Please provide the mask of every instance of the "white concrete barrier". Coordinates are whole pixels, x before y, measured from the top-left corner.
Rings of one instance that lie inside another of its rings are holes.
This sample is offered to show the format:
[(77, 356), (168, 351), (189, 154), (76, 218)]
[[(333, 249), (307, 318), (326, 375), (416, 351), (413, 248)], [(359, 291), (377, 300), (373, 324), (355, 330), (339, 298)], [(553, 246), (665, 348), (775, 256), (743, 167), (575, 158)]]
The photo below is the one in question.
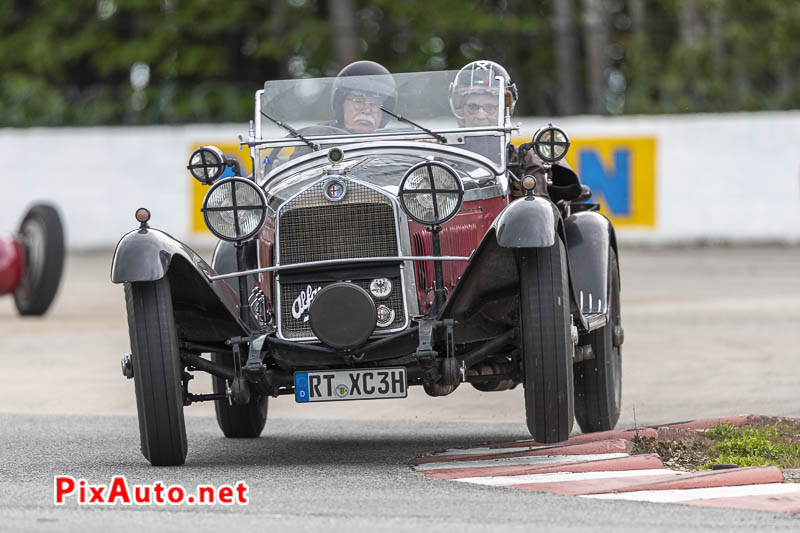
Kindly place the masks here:
[(6, 164), (2, 181), (4, 190), (0, 195), (0, 230), (7, 231), (16, 227), (26, 208), (31, 203), (44, 200), (54, 203), (61, 213), (65, 223), (69, 249), (83, 249), (113, 247), (124, 233), (136, 227), (134, 216), (135, 209), (144, 205), (152, 212), (152, 225), (165, 230), (178, 239), (190, 239), (189, 224), (190, 218), (192, 181), (185, 168), (191, 145), (219, 139), (229, 141), (246, 132), (246, 125), (223, 124), (218, 126), (13, 129), (0, 130), (0, 157)]
[(576, 117), (556, 121), (574, 138), (630, 137), (654, 137), (656, 141), (655, 164), (655, 224), (650, 228), (620, 228), (621, 240), (659, 243), (666, 242), (800, 242), (800, 111), (786, 112), (622, 117), (618, 118)]
[[(594, 188), (605, 210), (615, 220), (621, 242), (651, 243), (728, 242), (800, 242), (800, 112), (700, 115), (612, 117), (576, 117), (551, 119), (569, 133), (575, 145), (569, 160)], [(213, 242), (207, 235), (192, 231), (193, 184), (184, 167), (191, 148), (204, 143), (234, 144), (238, 134), (246, 134), (247, 124), (187, 126), (24, 129), (0, 129), (0, 157), (4, 163), (0, 201), (0, 231), (14, 231), (27, 206), (38, 201), (53, 202), (64, 217), (69, 249), (112, 248), (123, 234), (136, 226), (133, 216), (136, 207), (145, 206), (152, 211), (152, 224), (179, 238), (193, 244)], [(527, 140), (548, 118), (517, 118), (524, 126), (515, 140)]]

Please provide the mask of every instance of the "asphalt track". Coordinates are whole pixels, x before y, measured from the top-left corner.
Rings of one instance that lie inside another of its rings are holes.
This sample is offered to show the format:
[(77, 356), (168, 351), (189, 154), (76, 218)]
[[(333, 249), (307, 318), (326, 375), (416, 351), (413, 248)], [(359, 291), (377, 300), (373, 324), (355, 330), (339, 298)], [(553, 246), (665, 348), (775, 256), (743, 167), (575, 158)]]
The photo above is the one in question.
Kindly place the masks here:
[[(407, 461), (434, 450), (526, 438), (521, 390), (484, 395), (464, 385), (448, 398), (429, 398), (415, 388), (408, 399), (315, 406), (297, 405), (286, 397), (272, 402), (265, 437), (252, 442), (223, 439), (207, 404), (186, 409), (190, 451), (184, 468), (152, 469), (139, 454), (132, 383), (119, 374), (119, 356), (129, 349), (121, 289), (108, 282), (110, 252), (69, 256), (63, 288), (51, 313), (44, 320), (16, 318), (10, 297), (0, 301), (0, 530), (143, 529), (217, 529), (225, 527), (346, 531), (377, 530), (545, 530), (549, 531), (800, 530), (799, 517), (772, 513), (583, 499), (556, 495), (445, 482), (426, 478), (410, 469)], [(800, 248), (770, 247), (625, 249), (620, 253), (625, 341), (623, 356), (623, 413), (618, 427), (673, 422), (679, 420), (748, 413), (800, 417), (797, 333), (800, 317)], [(104, 484), (115, 474), (125, 474), (131, 483), (221, 484), (244, 479), (251, 489), (249, 506), (80, 507), (70, 500), (64, 508), (53, 506), (53, 475), (67, 474)]]

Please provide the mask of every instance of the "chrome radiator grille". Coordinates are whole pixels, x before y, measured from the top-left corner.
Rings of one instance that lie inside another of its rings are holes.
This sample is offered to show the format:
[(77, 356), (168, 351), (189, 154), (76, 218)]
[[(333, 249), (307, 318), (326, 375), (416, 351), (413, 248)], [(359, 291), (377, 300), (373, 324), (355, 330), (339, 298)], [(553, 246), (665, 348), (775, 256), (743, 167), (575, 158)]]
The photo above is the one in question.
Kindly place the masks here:
[[(357, 182), (345, 180), (347, 187), (344, 197), (338, 201), (330, 201), (324, 196), (325, 179), (301, 193), (282, 206), (279, 213), (278, 238), (280, 265), (286, 265), (303, 262), (335, 259), (392, 256), (398, 255), (397, 232), (394, 207), (390, 199), (379, 192)], [(333, 281), (305, 282), (279, 283), (280, 335), (287, 339), (313, 339), (314, 335), (308, 322), (308, 308), (301, 303)], [(386, 327), (376, 327), (375, 333), (400, 328), (406, 323), (405, 308), (402, 279), (398, 276), (389, 278), (394, 289), (387, 298), (375, 301), (376, 305), (386, 305), (396, 313), (393, 322)], [(372, 278), (350, 280), (368, 291)]]
[(394, 211), (390, 200), (378, 192), (360, 184), (348, 181), (348, 187), (343, 199), (337, 202), (328, 201), (323, 194), (324, 181), (311, 187), (293, 199), (281, 209), (279, 228), (279, 239), (280, 261), (282, 265), (311, 261), (345, 258), (356, 258), (398, 255)]
[[(327, 282), (297, 283), (281, 284), (281, 293), (280, 297), (282, 334), (284, 338), (289, 339), (310, 337), (314, 335), (309, 326), (307, 311), (297, 312), (301, 310), (300, 305), (295, 305), (295, 300), (302, 294), (314, 293), (334, 282), (326, 281)], [(400, 276), (389, 278), (394, 288), (388, 297), (380, 299), (372, 298), (376, 306), (384, 305), (395, 311), (394, 321), (386, 327), (376, 327), (374, 333), (379, 333), (383, 330), (391, 330), (402, 327), (405, 322), (405, 314), (401, 281)], [(370, 279), (363, 280), (352, 280), (352, 282), (369, 292)], [(348, 317), (342, 317), (344, 321)], [(300, 318), (295, 318), (298, 314)]]

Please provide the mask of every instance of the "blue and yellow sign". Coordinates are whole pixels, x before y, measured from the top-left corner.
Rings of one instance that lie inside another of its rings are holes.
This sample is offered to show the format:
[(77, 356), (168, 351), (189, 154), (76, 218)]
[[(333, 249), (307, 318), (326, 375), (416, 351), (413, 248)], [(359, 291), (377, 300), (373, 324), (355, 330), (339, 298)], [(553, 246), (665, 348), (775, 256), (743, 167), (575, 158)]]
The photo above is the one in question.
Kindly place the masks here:
[[(566, 160), (577, 173), (582, 183), (589, 186), (593, 192), (592, 201), (600, 204), (602, 213), (609, 217), (615, 226), (650, 228), (655, 227), (655, 190), (656, 186), (655, 165), (656, 140), (652, 137), (598, 137), (571, 139), (571, 146)], [(199, 209), (208, 188), (191, 178), (191, 195), (192, 231), (196, 233), (208, 232)], [(238, 152), (238, 144), (215, 144), (225, 153), (236, 157), (242, 166), (242, 172), (246, 175), (252, 173), (252, 163), (247, 151)], [(198, 144), (190, 149), (188, 153), (205, 144)], [(515, 144), (519, 143), (520, 139), (515, 139)]]
[[(655, 226), (655, 160), (656, 140), (652, 137), (599, 137), (595, 138), (572, 138), (570, 148), (566, 158), (567, 162), (577, 173), (582, 183), (590, 187), (593, 193), (591, 202), (599, 203), (601, 212), (605, 215), (618, 227), (632, 227), (651, 228)], [(530, 139), (515, 138), (514, 143), (519, 144)]]
[(641, 138), (585, 138), (571, 139), (571, 146), (566, 158), (571, 167), (576, 171), (582, 183), (590, 187), (593, 192), (592, 201), (601, 204), (601, 212), (610, 218), (615, 226), (655, 227), (655, 158), (656, 140), (650, 136)]

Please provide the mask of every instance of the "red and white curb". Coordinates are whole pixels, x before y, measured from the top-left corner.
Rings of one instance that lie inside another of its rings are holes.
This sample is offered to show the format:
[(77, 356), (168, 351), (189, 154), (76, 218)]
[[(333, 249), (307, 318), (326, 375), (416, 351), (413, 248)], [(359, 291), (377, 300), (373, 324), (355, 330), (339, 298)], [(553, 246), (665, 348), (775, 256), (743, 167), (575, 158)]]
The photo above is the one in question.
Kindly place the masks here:
[(777, 512), (800, 513), (800, 483), (784, 483), (782, 470), (771, 466), (695, 472), (673, 471), (665, 468), (656, 454), (629, 455), (635, 435), (665, 439), (679, 438), (686, 433), (705, 429), (721, 421), (737, 425), (755, 422), (765, 418), (749, 415), (698, 420), (636, 430), (618, 430), (573, 436), (567, 442), (556, 445), (543, 445), (530, 441), (500, 443), (467, 449), (453, 449), (411, 461), (415, 470), (431, 478), (483, 485), (542, 491), (598, 499), (612, 499), (760, 510)]

